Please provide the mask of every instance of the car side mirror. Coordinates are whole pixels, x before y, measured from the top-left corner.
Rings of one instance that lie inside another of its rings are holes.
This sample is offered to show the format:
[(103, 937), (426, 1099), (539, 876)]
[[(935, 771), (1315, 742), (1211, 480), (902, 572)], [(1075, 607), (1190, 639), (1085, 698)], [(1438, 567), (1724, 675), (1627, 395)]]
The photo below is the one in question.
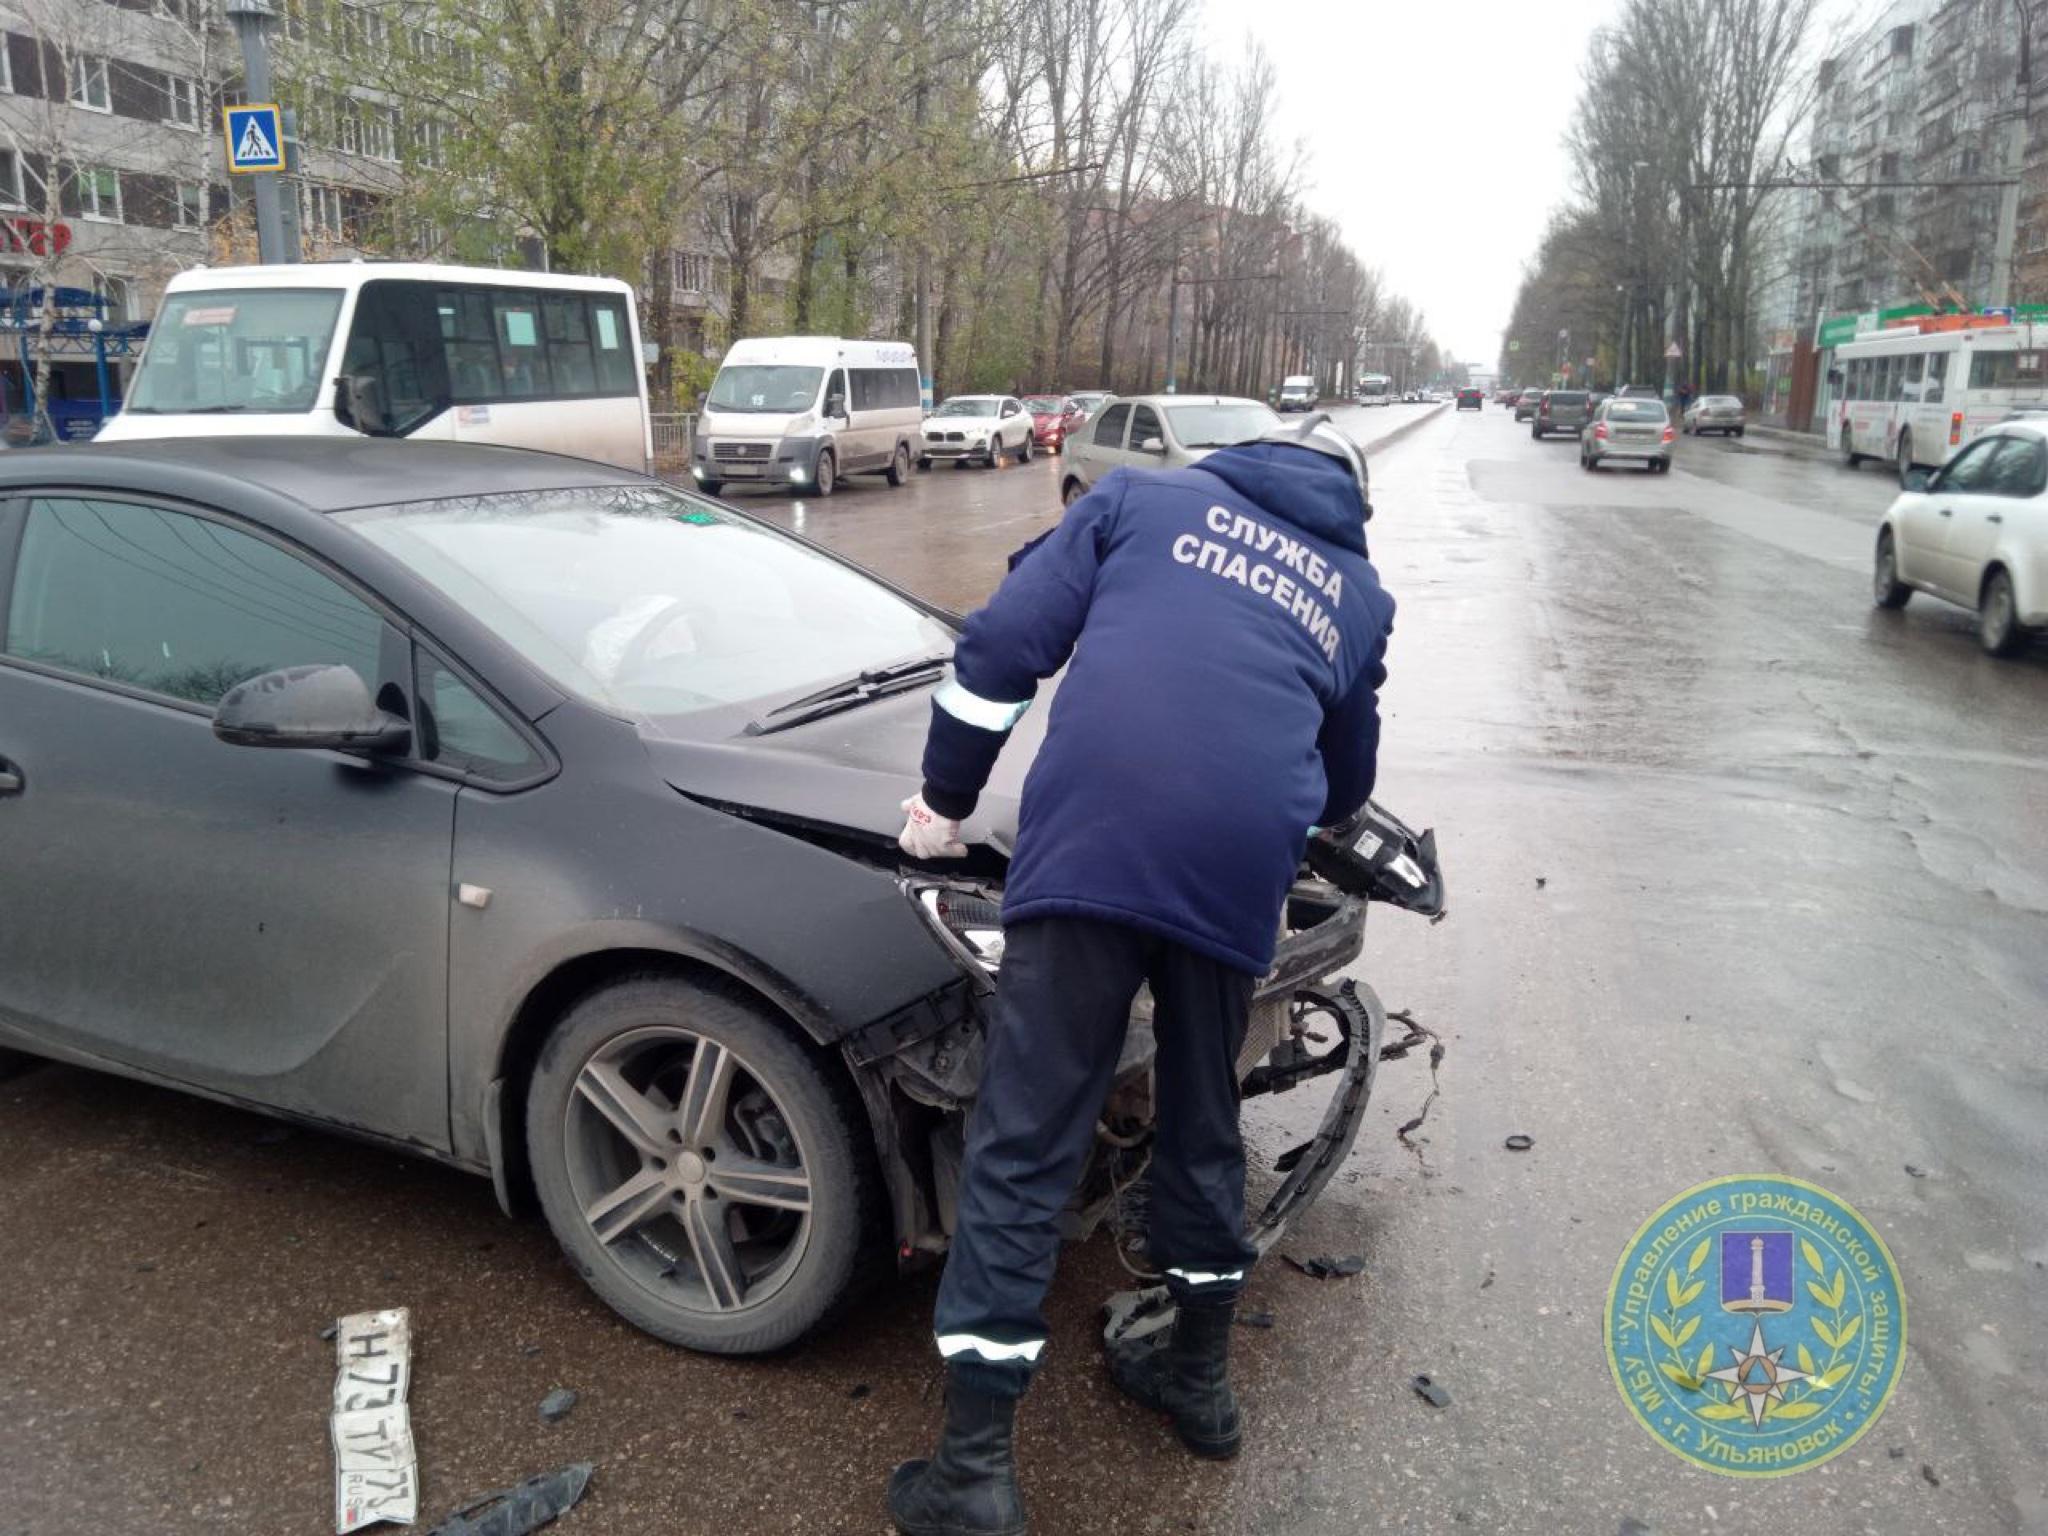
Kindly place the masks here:
[(835, 418), (846, 418), (846, 402), (843, 396), (833, 395), (827, 397), (823, 412), (825, 416)]
[(1901, 482), (1903, 490), (1909, 492), (1925, 492), (1930, 488), (1933, 478), (1933, 472), (1927, 468), (1913, 467), (1906, 472)]
[(1161, 455), (1165, 454), (1165, 445), (1162, 438), (1155, 436), (1144, 438), (1137, 446), (1137, 451), (1148, 454)]
[(366, 435), (388, 435), (390, 430), (382, 398), (381, 382), (375, 375), (360, 373), (342, 375), (336, 381), (335, 411), (338, 419), (345, 425)]
[(350, 666), (317, 664), (275, 670), (252, 678), (229, 690), (218, 703), (212, 722), (213, 733), (226, 744), (253, 747), (344, 750), (383, 754), (402, 753), (410, 748), (411, 730), (407, 722), (377, 707), (364, 680)]

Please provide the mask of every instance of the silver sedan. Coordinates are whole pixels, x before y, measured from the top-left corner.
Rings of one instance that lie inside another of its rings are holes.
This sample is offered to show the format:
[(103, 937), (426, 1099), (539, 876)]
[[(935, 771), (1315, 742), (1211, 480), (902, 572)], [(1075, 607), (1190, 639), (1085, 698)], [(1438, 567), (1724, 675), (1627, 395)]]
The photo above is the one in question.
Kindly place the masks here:
[(1697, 397), (1684, 410), (1682, 424), (1684, 432), (1697, 436), (1711, 432), (1742, 437), (1746, 423), (1746, 409), (1740, 397), (1726, 394), (1711, 394)]

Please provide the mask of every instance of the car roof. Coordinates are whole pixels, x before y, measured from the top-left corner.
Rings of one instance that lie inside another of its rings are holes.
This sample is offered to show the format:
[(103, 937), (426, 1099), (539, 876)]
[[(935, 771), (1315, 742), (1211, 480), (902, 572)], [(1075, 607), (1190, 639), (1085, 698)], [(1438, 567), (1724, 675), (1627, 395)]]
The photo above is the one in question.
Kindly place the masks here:
[(252, 489), (318, 513), (448, 496), (548, 490), (640, 482), (643, 477), (607, 464), (517, 448), (390, 439), (282, 436), (182, 437), (32, 448), (0, 455), (0, 491), (21, 487), (59, 485), (82, 489), (150, 490), (200, 502), (246, 502)]
[(1158, 407), (1176, 405), (1247, 405), (1264, 406), (1265, 402), (1245, 397), (1175, 393), (1115, 397), (1115, 403)]

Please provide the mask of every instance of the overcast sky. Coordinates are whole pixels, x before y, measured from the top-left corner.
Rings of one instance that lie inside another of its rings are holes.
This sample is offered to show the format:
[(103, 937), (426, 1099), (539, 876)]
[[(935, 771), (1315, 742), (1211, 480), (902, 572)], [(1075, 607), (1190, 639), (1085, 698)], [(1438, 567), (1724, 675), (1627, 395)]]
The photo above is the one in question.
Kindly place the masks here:
[(1567, 195), (1568, 173), (1561, 140), (1576, 98), (1581, 64), (1589, 34), (1615, 11), (1617, 0), (1206, 0), (1205, 36), (1214, 55), (1226, 59), (1256, 37), (1273, 61), (1281, 89), (1280, 135), (1306, 147), (1307, 206), (1337, 221), (1353, 248), (1426, 314), (1431, 333), (1462, 361), (1493, 365), (1526, 257), (1532, 253), (1550, 211)]

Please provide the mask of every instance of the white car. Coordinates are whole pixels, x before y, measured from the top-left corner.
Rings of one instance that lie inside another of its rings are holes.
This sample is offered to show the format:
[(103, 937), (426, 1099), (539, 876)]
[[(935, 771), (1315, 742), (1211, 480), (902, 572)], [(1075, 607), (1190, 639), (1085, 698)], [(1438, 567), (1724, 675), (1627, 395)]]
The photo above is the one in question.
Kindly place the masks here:
[(1935, 470), (1909, 470), (1906, 489), (1887, 510), (1876, 539), (1873, 597), (1880, 608), (1899, 609), (1918, 591), (1977, 611), (1980, 643), (1992, 655), (2006, 655), (2018, 650), (2034, 630), (2048, 626), (2048, 430), (2041, 422), (2021, 420), (1991, 428)]
[(930, 469), (935, 462), (950, 461), (957, 463), (976, 461), (991, 469), (997, 466), (1006, 453), (1021, 462), (1031, 459), (1033, 443), (1033, 419), (1018, 397), (999, 395), (965, 395), (948, 398), (925, 420), (918, 462), (920, 469)]

